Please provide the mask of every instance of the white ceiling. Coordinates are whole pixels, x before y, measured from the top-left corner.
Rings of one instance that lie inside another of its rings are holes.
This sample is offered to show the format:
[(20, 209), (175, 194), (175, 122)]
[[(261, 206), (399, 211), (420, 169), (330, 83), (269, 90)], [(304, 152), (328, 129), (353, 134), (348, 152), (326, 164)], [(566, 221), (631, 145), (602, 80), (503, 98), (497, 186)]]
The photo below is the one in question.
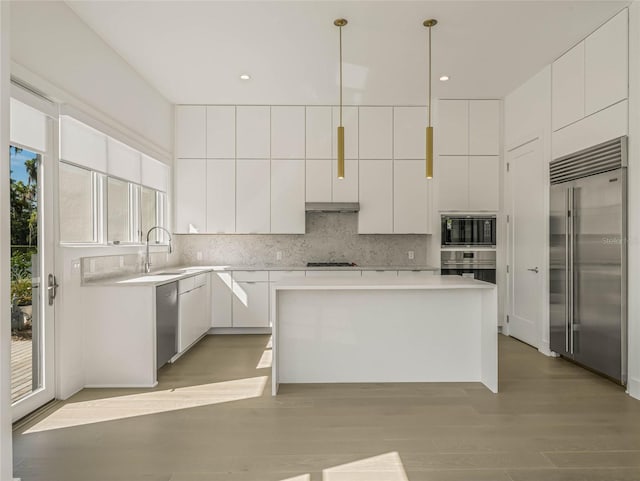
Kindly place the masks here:
[[(426, 104), (426, 48), (427, 30), (421, 23), (426, 18), (435, 18), (440, 22), (433, 30), (433, 60), (434, 78), (446, 73), (452, 78), (448, 83), (434, 82), (434, 98), (502, 98), (629, 3), (622, 1), (323, 1), (136, 1), (118, 2), (81, 0), (66, 2), (80, 17), (169, 100), (175, 103), (248, 104), (334, 104), (338, 102), (338, 28), (333, 25), (334, 18), (345, 17), (350, 22), (343, 30), (345, 104)], [(240, 81), (239, 74), (247, 72), (253, 77), (250, 81)]]

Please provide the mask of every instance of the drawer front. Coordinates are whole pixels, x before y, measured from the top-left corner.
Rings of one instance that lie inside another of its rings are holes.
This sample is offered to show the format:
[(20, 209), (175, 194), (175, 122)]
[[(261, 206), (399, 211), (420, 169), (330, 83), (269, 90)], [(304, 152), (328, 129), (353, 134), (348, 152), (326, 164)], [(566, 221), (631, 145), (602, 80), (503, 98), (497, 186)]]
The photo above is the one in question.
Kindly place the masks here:
[(306, 271), (306, 277), (326, 277), (328, 278), (335, 277), (343, 278), (341, 277), (361, 277), (361, 271), (357, 270), (328, 271), (324, 270), (315, 270), (311, 271)]
[(233, 279), (240, 282), (248, 281), (255, 282), (267, 282), (269, 279), (269, 275), (268, 271), (233, 271)]
[(208, 278), (209, 274), (207, 273), (202, 273), (204, 274), (199, 274), (195, 276), (194, 277), (194, 287), (206, 286), (208, 282)]
[(182, 294), (195, 288), (195, 278), (193, 277), (187, 277), (187, 278), (179, 280), (178, 283), (178, 290), (179, 294)]
[(273, 282), (277, 282), (283, 279), (288, 278), (292, 278), (292, 277), (296, 278), (305, 277), (305, 270), (297, 270), (295, 271), (273, 271), (269, 272), (269, 281)]

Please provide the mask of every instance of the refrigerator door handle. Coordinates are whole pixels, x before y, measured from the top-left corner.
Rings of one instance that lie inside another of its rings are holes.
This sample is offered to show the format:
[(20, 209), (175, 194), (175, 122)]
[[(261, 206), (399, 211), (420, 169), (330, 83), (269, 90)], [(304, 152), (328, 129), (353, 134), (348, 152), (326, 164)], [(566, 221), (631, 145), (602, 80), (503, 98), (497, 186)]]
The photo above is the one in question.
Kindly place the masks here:
[(567, 273), (568, 277), (568, 305), (569, 309), (568, 324), (568, 352), (574, 355), (574, 323), (575, 311), (574, 299), (575, 295), (574, 290), (574, 262), (575, 240), (575, 187), (569, 187), (569, 215), (568, 219), (569, 235), (569, 269)]
[(569, 336), (571, 323), (570, 318), (570, 301), (569, 299), (571, 294), (570, 285), (570, 238), (571, 200), (571, 187), (568, 187), (565, 193), (565, 263), (565, 333), (565, 352), (570, 353), (570, 343)]

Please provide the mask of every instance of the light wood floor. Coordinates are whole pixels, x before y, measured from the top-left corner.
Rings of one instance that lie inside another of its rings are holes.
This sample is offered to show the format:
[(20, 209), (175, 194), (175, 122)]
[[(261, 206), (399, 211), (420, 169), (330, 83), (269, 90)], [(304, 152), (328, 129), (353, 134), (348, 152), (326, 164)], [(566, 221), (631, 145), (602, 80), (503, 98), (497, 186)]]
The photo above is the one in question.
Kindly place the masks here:
[(562, 360), (546, 358), (533, 349), (510, 338), (500, 337), (500, 394), (495, 395), (479, 384), (376, 384), (283, 386), (276, 399), (270, 396), (268, 367), (269, 359), (266, 336), (208, 336), (178, 362), (161, 370), (159, 386), (151, 392), (139, 390), (83, 390), (46, 418), (18, 430), (14, 436), (15, 475), (26, 481), (220, 481), (425, 481), (640, 481), (640, 402), (625, 395), (621, 387)]
[(12, 340), (11, 345), (11, 401), (12, 403), (28, 394), (32, 391), (32, 340)]

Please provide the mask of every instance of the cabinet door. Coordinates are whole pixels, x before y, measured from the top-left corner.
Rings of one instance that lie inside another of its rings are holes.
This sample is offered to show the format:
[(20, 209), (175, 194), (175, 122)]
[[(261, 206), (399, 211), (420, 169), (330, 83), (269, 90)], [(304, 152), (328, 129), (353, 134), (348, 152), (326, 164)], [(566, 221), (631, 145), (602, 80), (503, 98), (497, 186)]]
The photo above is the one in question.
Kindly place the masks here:
[(500, 107), (501, 105), (499, 100), (471, 100), (469, 103), (469, 155), (499, 155), (500, 151)]
[(177, 233), (202, 233), (206, 232), (206, 203), (207, 198), (206, 191), (206, 183), (207, 179), (206, 170), (206, 160), (202, 159), (177, 159), (175, 171), (176, 179), (176, 224), (175, 228)]
[(237, 158), (246, 159), (261, 159), (270, 158), (270, 107), (266, 106), (238, 106), (236, 110), (236, 146)]
[[(194, 298), (196, 303), (196, 316), (194, 324), (194, 340), (208, 332), (211, 324), (211, 295), (209, 283), (207, 282), (194, 290), (195, 294)], [(209, 276), (207, 273), (207, 280)]]
[(305, 160), (271, 160), (271, 233), (280, 234), (305, 234)]
[(211, 275), (211, 327), (232, 327), (232, 280), (230, 272), (213, 272)]
[(305, 154), (305, 107), (301, 106), (275, 106), (271, 108), (271, 158), (278, 159), (303, 159)]
[[(359, 111), (358, 107), (343, 107), (342, 122), (345, 132), (345, 159), (357, 159), (359, 156)], [(335, 160), (337, 157), (337, 129), (340, 119), (340, 111), (339, 107), (333, 107), (332, 112), (332, 137), (331, 158)]]
[(205, 326), (204, 319), (209, 316), (208, 287), (202, 286), (179, 295), (179, 334), (178, 336), (179, 352), (183, 352), (209, 329)]
[(434, 122), (435, 139), (434, 149), (435, 153), (442, 155), (467, 155), (469, 148), (469, 101), (465, 100), (439, 100), (437, 107), (437, 118)]
[(581, 42), (566, 53), (552, 64), (552, 127), (554, 131), (583, 118), (585, 114), (585, 44)]
[(393, 160), (368, 160), (360, 162), (359, 174), (360, 194), (360, 211), (358, 217), (358, 234), (375, 234), (393, 233)]
[(398, 278), (398, 272), (394, 270), (364, 270), (361, 272), (362, 277), (375, 278)]
[(176, 106), (175, 123), (175, 150), (177, 158), (206, 158), (206, 106)]
[(235, 149), (235, 138), (236, 134), (235, 129), (236, 115), (234, 106), (206, 106), (206, 144), (207, 158), (222, 159), (235, 158), (236, 154)]
[(427, 114), (425, 107), (394, 107), (393, 123), (394, 149), (394, 158), (399, 159), (421, 159), (425, 158), (426, 138)]
[(451, 210), (468, 210), (469, 206), (468, 189), (469, 182), (468, 171), (468, 156), (437, 156), (434, 168), (434, 178), (437, 189), (437, 204), (436, 209), (444, 211)]
[(332, 182), (332, 202), (358, 202), (359, 196), (359, 176), (358, 159), (345, 159), (345, 177), (342, 179), (338, 179), (337, 174), (337, 160), (331, 160), (332, 172), (331, 178)]
[(313, 270), (309, 271), (306, 271), (306, 277), (313, 277), (336, 278), (344, 278), (361, 277), (362, 273), (360, 270), (343, 270), (339, 271), (317, 270)]
[(270, 161), (266, 159), (249, 160), (239, 158), (236, 162), (236, 233), (270, 233)]
[(393, 130), (392, 121), (392, 107), (359, 107), (359, 145), (360, 159), (388, 159), (392, 158), (392, 134)]
[(233, 281), (233, 327), (269, 327), (269, 282), (243, 282)]
[(499, 206), (499, 156), (471, 156), (469, 159), (469, 209), (473, 211), (486, 210), (493, 211), (497, 211)]
[(306, 108), (306, 159), (328, 159), (332, 158), (332, 112), (331, 107), (317, 107), (311, 106)]
[(413, 234), (429, 234), (429, 201), (428, 190), (431, 181), (425, 177), (425, 165), (424, 160), (394, 160), (394, 200), (393, 204), (394, 212), (393, 217), (394, 233)]
[(207, 159), (207, 179), (206, 192), (207, 206), (206, 211), (207, 215), (206, 226), (207, 233), (235, 233), (236, 199), (235, 159)]
[(626, 98), (628, 93), (628, 10), (626, 8), (588, 37), (585, 41), (585, 114), (590, 115)]
[[(331, 202), (332, 198), (332, 160), (328, 159), (306, 159), (306, 202)], [(345, 168), (346, 171), (346, 163)]]

